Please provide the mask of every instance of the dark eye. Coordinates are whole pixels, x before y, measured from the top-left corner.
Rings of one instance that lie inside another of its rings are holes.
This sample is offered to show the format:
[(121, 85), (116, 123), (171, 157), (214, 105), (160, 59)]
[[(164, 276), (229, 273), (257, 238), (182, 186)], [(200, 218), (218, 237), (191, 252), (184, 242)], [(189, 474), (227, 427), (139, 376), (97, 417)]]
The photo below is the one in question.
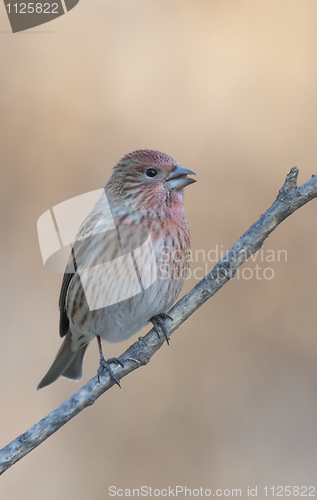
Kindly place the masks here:
[(147, 176), (152, 178), (156, 176), (157, 175), (157, 171), (155, 169), (151, 168), (150, 168), (146, 170), (146, 174)]

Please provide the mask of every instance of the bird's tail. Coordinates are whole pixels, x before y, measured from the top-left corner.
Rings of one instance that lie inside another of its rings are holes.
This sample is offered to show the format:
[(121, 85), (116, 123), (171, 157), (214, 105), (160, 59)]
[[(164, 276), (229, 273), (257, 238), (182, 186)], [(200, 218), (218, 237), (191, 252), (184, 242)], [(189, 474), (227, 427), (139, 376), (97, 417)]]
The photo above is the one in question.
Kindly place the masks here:
[(72, 380), (79, 380), (82, 378), (83, 370), (83, 359), (88, 343), (76, 351), (75, 352), (71, 350), (71, 332), (68, 332), (59, 350), (53, 363), (48, 371), (37, 387), (38, 390), (56, 381), (60, 375)]

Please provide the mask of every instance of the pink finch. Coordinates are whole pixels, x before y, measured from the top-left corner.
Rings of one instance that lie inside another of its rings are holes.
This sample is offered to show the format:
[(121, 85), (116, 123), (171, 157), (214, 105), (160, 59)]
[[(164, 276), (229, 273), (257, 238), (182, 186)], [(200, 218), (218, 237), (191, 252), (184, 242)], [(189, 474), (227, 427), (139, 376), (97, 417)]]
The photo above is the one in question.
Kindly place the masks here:
[(109, 366), (110, 362), (120, 362), (114, 358), (104, 361), (100, 339), (113, 343), (124, 341), (132, 336), (151, 320), (158, 331), (158, 325), (164, 330), (164, 315), (178, 296), (183, 285), (189, 265), (190, 235), (183, 204), (183, 188), (196, 181), (186, 176), (194, 173), (180, 165), (169, 155), (153, 150), (139, 150), (124, 156), (114, 168), (113, 173), (100, 198), (78, 231), (69, 265), (64, 275), (59, 302), (60, 314), (60, 335), (65, 339), (52, 365), (38, 386), (38, 390), (50, 384), (61, 375), (72, 380), (79, 380), (82, 376), (84, 355), (89, 342), (96, 336), (98, 341), (101, 365), (107, 368), (114, 381), (118, 383)]

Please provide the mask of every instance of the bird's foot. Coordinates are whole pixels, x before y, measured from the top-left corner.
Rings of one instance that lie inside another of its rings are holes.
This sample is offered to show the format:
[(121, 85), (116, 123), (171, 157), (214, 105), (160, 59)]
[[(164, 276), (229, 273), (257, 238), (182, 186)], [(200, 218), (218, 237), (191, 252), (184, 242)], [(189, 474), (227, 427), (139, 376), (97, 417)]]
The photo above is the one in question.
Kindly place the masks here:
[(160, 339), (161, 337), (161, 330), (164, 334), (166, 339), (167, 344), (169, 345), (170, 338), (168, 335), (168, 331), (165, 322), (166, 318), (170, 318), (173, 322), (173, 318), (166, 313), (160, 313), (150, 319), (157, 334)]
[(100, 381), (100, 375), (102, 374), (103, 370), (106, 370), (110, 376), (110, 377), (121, 389), (121, 385), (119, 381), (111, 369), (110, 364), (118, 364), (123, 368), (125, 367), (124, 366), (122, 362), (118, 359), (114, 357), (107, 360), (105, 359), (102, 351), (101, 340), (99, 336), (97, 336), (97, 340), (98, 344), (100, 359), (100, 363), (97, 374), (98, 376), (98, 381)]
[(100, 360), (100, 365), (97, 372), (98, 376), (98, 381), (100, 381), (100, 376), (104, 370), (106, 370), (110, 376), (110, 377), (121, 389), (121, 384), (117, 378), (114, 374), (110, 366), (110, 364), (118, 364), (122, 367), (124, 367), (124, 366), (121, 361), (114, 357), (113, 358), (109, 358), (107, 361), (104, 357), (103, 360)]

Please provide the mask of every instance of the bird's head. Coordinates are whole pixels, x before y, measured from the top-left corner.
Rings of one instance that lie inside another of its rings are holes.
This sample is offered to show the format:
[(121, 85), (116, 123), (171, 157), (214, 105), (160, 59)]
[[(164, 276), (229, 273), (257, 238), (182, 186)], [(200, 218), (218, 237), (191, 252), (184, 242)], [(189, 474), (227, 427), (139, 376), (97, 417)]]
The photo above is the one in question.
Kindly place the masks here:
[(147, 150), (139, 150), (128, 154), (122, 158), (114, 168), (113, 173), (106, 187), (107, 196), (110, 196), (111, 202), (115, 205), (119, 204), (129, 206), (134, 210), (142, 211), (145, 210), (152, 210), (157, 213), (162, 210), (177, 210), (183, 208), (183, 188), (195, 182), (195, 180), (187, 176), (190, 175), (196, 175), (192, 171), (181, 166), (170, 156), (159, 151)]

